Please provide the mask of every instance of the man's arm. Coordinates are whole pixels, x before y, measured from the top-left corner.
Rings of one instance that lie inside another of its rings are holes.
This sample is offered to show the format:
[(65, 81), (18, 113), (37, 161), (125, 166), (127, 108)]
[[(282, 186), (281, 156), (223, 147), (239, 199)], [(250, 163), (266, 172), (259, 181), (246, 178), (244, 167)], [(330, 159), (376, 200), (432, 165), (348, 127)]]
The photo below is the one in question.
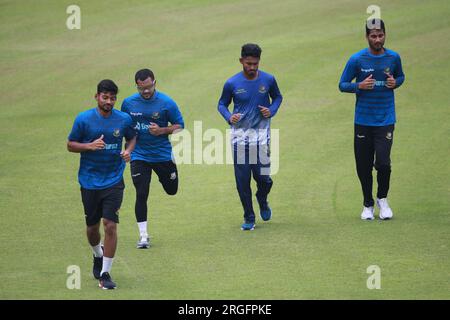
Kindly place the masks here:
[(230, 83), (226, 82), (223, 88), (222, 94), (219, 100), (218, 105), (218, 110), (219, 112), (223, 117), (227, 123), (231, 124), (231, 119), (232, 115), (228, 109), (232, 99), (232, 87)]
[(92, 142), (86, 143), (82, 143), (84, 134), (84, 123), (83, 116), (79, 115), (75, 120), (71, 131), (68, 137), (67, 148), (69, 152), (79, 153), (84, 152), (99, 150), (104, 148), (105, 146), (103, 139), (104, 136), (102, 135), (97, 139)]
[(125, 146), (125, 150), (121, 151), (120, 155), (125, 162), (129, 162), (131, 159), (131, 154), (135, 147), (137, 138), (137, 133), (133, 125), (133, 121), (130, 115), (128, 115), (127, 123), (125, 129), (124, 133), (124, 137), (126, 141)]
[(125, 148), (126, 147), (125, 151), (128, 151), (130, 154), (134, 149), (136, 144), (137, 136), (132, 137), (134, 138), (128, 139), (126, 140), (126, 144)]
[(394, 75), (393, 75), (396, 81), (395, 82), (395, 89), (401, 86), (403, 83), (405, 79), (405, 76), (403, 72), (401, 60), (400, 56), (398, 54), (396, 61), (397, 66), (396, 66), (395, 70)]
[(269, 117), (274, 117), (278, 110), (280, 106), (283, 99), (283, 98), (281, 94), (275, 78), (273, 78), (273, 83), (271, 87), (270, 86), (269, 94), (272, 100), (271, 104), (268, 108), (270, 112)]
[(356, 69), (357, 71), (357, 63), (355, 58), (351, 57), (347, 63), (341, 76), (339, 83), (339, 88), (341, 92), (356, 93), (359, 91), (359, 83), (353, 82), (351, 81), (355, 78), (357, 74)]
[(172, 134), (176, 131), (178, 130), (182, 130), (183, 127), (179, 124), (173, 124), (167, 127), (160, 127), (155, 123), (151, 122), (150, 125), (149, 130), (151, 134), (156, 136), (161, 135), (168, 135)]
[(67, 143), (67, 148), (69, 152), (79, 153), (84, 152), (90, 151), (94, 151), (102, 149), (106, 146), (103, 140), (104, 135), (100, 135), (102, 136), (100, 137), (94, 141), (89, 143), (82, 143), (75, 141), (70, 141), (70, 139)]
[(125, 162), (129, 162), (131, 159), (131, 154), (135, 147), (136, 143), (136, 136), (134, 136), (134, 137), (130, 139), (126, 139), (125, 150), (120, 153), (120, 155)]

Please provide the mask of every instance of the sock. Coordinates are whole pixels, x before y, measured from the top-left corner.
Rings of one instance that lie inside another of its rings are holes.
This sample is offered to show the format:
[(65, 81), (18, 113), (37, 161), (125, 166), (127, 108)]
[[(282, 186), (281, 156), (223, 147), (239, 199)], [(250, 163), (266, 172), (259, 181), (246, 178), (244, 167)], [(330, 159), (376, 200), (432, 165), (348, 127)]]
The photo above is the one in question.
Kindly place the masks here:
[(106, 272), (108, 272), (109, 273), (111, 269), (114, 258), (109, 258), (104, 256), (103, 259), (102, 271), (101, 271), (100, 275), (101, 275)]
[(140, 236), (143, 237), (148, 237), (147, 228), (147, 221), (142, 221), (144, 222), (139, 222), (137, 223), (139, 228)]
[(101, 243), (99, 243), (99, 244), (95, 246), (91, 246), (95, 257), (102, 257), (103, 255), (103, 251), (101, 247)]

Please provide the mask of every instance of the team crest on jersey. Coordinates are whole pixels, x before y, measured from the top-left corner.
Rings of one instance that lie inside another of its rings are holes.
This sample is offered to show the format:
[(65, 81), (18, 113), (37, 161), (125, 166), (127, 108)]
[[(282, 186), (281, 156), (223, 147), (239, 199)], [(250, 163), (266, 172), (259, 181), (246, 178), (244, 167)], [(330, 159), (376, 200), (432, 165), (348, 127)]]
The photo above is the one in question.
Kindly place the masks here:
[(388, 67), (387, 66), (384, 70), (385, 73), (390, 73), (390, 68)]
[(159, 119), (160, 117), (160, 113), (158, 112), (153, 112), (152, 115), (152, 119)]
[(259, 88), (259, 92), (262, 93), (266, 93), (267, 91), (265, 86), (263, 85), (262, 84)]
[(388, 132), (386, 136), (386, 137), (388, 140), (392, 140), (392, 133), (390, 132)]
[(120, 135), (120, 129), (114, 129), (113, 134), (114, 137), (119, 137)]

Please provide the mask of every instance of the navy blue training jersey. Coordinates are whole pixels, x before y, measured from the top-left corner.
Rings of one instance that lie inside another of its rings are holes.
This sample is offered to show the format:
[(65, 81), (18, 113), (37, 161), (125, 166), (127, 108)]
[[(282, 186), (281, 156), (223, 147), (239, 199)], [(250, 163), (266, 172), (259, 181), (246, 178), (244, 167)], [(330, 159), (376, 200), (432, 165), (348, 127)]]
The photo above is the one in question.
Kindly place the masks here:
[[(380, 55), (372, 55), (368, 47), (351, 56), (342, 74), (339, 85), (340, 90), (344, 92), (356, 93), (355, 116), (355, 124), (371, 126), (384, 126), (394, 124), (396, 120), (394, 94), (394, 90), (386, 87), (387, 73), (391, 74), (396, 80), (396, 88), (400, 87), (404, 81), (405, 77), (403, 73), (401, 61), (399, 54), (386, 48), (384, 53)], [(357, 85), (372, 74), (372, 78), (376, 80), (373, 90), (360, 90)], [(352, 79), (356, 79), (354, 83)]]
[(120, 182), (123, 176), (123, 172), (126, 164), (120, 155), (122, 148), (122, 144), (124, 136), (128, 140), (132, 139), (136, 134), (132, 126), (132, 120), (129, 115), (120, 111), (113, 109), (111, 114), (107, 117), (102, 116), (97, 107), (80, 113), (75, 119), (72, 130), (68, 137), (68, 141), (73, 141), (81, 143), (89, 143), (94, 141), (104, 135), (105, 148), (100, 150), (80, 152), (80, 165), (78, 175), (78, 179), (81, 186), (86, 189), (106, 189)]
[[(234, 104), (233, 113), (241, 113), (241, 118), (237, 123), (231, 125), (232, 133), (232, 142), (240, 144), (250, 144), (257, 143), (262, 144), (267, 143), (270, 138), (270, 118), (265, 118), (261, 113), (259, 106), (263, 106), (269, 108), (271, 112), (271, 117), (275, 116), (282, 101), (282, 96), (274, 76), (259, 69), (257, 78), (252, 80), (247, 79), (241, 71), (226, 81), (218, 105), (218, 109), (221, 114), (228, 123), (232, 114), (228, 109), (232, 100)], [(253, 141), (246, 132), (249, 128), (260, 131), (258, 135), (255, 136), (258, 141)]]

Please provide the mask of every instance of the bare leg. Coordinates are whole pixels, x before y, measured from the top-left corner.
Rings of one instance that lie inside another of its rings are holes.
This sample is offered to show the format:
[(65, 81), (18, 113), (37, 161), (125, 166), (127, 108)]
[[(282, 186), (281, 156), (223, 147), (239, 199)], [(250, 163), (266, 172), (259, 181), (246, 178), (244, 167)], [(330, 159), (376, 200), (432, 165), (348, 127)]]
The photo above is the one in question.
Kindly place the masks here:
[(99, 230), (100, 222), (92, 226), (87, 226), (86, 232), (87, 230), (87, 235), (88, 241), (91, 246), (97, 246), (100, 242), (101, 238)]
[(114, 257), (117, 245), (117, 224), (113, 221), (104, 218), (103, 221), (104, 228), (105, 232), (104, 245), (104, 256), (108, 258), (112, 258)]

